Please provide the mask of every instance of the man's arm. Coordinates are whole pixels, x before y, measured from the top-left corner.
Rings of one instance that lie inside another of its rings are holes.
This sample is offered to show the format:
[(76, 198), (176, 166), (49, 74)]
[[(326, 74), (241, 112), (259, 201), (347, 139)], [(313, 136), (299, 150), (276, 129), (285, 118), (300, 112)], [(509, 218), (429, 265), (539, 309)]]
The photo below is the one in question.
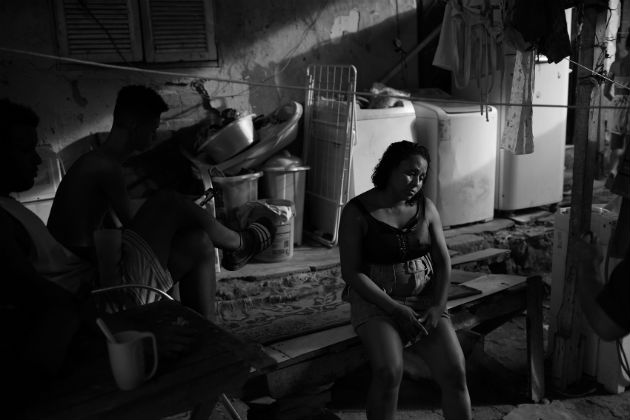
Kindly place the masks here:
[(22, 225), (0, 208), (0, 231), (4, 232), (0, 238), (0, 262), (4, 272), (2, 285), (3, 289), (1, 303), (4, 314), (10, 318), (4, 321), (11, 322), (18, 337), (3, 337), (8, 340), (15, 340), (20, 350), (18, 355), (25, 364), (24, 369), (48, 376), (57, 374), (61, 368), (66, 357), (72, 340), (79, 326), (80, 320), (77, 301), (70, 293), (41, 277), (35, 270), (28, 256), (29, 237)]
[(123, 226), (128, 226), (133, 216), (131, 202), (125, 183), (123, 170), (121, 165), (117, 162), (108, 159), (104, 159), (99, 164), (99, 169), (97, 177), (97, 184), (103, 193), (113, 212)]

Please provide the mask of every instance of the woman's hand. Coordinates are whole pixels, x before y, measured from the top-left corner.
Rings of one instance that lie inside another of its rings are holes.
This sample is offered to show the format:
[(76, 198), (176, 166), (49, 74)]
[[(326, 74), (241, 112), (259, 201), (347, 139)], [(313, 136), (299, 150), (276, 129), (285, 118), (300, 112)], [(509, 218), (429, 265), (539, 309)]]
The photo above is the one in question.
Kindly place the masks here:
[(392, 310), (391, 315), (398, 326), (404, 343), (411, 341), (414, 342), (418, 340), (422, 336), (427, 335), (427, 331), (421, 323), (419, 319), (420, 317), (413, 309), (403, 304), (397, 304), (393, 311)]
[(445, 307), (442, 305), (435, 305), (428, 308), (423, 315), (419, 319), (428, 331), (436, 327), (441, 317), (445, 310)]

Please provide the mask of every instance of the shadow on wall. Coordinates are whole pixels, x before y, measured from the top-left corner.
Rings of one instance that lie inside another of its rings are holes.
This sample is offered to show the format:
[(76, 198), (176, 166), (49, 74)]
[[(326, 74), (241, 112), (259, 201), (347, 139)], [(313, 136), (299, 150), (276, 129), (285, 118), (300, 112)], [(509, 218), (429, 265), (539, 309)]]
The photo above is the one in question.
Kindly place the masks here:
[[(408, 51), (415, 47), (417, 40), (417, 19), (415, 10), (391, 17), (377, 24), (353, 33), (346, 32), (339, 38), (330, 41), (330, 34), (326, 28), (333, 25), (332, 12), (337, 9), (339, 15), (347, 15), (353, 7), (353, 2), (332, 1), (326, 2), (298, 2), (283, 6), (274, 1), (268, 0), (257, 2), (255, 10), (244, 0), (238, 0), (228, 3), (216, 2), (217, 37), (220, 41), (220, 49), (226, 63), (246, 59), (247, 53), (256, 43), (256, 39), (236, 34), (250, 33), (255, 34), (257, 39), (272, 39), (275, 32), (287, 31), (286, 26), (296, 26), (296, 37), (290, 44), (297, 48), (306, 37), (314, 38), (315, 46), (306, 51), (263, 66), (257, 65), (241, 76), (245, 80), (300, 87), (305, 86), (306, 68), (311, 64), (353, 64), (358, 70), (358, 90), (366, 90), (400, 61), (402, 55), (395, 49), (394, 40), (398, 35), (403, 43), (403, 48)], [(304, 101), (305, 92), (297, 89), (284, 89), (261, 87), (251, 87), (249, 91), (253, 112), (264, 112), (287, 100)], [(417, 87), (416, 65), (411, 66), (391, 79), (390, 84), (401, 89)], [(376, 13), (376, 7), (357, 3), (355, 7), (359, 12), (359, 21), (363, 22), (365, 14)], [(264, 10), (273, 10), (272, 22), (258, 15)], [(275, 104), (268, 105), (271, 99)], [(305, 28), (298, 28), (298, 23)]]
[[(162, 130), (157, 133), (156, 140), (152, 148), (129, 158), (124, 166), (126, 182), (131, 196), (135, 198), (145, 197), (158, 189), (166, 188), (176, 190), (186, 195), (199, 196), (203, 191), (203, 184), (198, 176), (194, 174), (191, 163), (179, 152), (179, 139), (174, 136), (175, 132), (168, 130)], [(58, 152), (58, 156), (62, 165), (62, 169), (65, 174), (77, 159), (84, 154), (97, 148), (104, 143), (107, 137), (108, 132), (100, 132), (88, 135), (73, 142)]]
[[(308, 65), (315, 64), (354, 65), (357, 69), (357, 92), (368, 92), (371, 86), (399, 63), (400, 55), (394, 51), (393, 40), (396, 36), (395, 25), (395, 18), (391, 18), (381, 23), (355, 33), (346, 34), (337, 42), (327, 41), (319, 44), (305, 53), (296, 55), (275, 64), (275, 68), (284, 69), (278, 83), (294, 86), (306, 86), (306, 73)], [(387, 84), (391, 86), (411, 90), (417, 87), (417, 76), (414, 65), (394, 76)], [(250, 102), (255, 110), (257, 104), (262, 104), (269, 100), (269, 88), (252, 88), (250, 92)], [(299, 127), (298, 140), (289, 145), (288, 150), (296, 156), (302, 156), (304, 119)], [(305, 92), (296, 90), (286, 91), (278, 90), (278, 99), (290, 97), (304, 105), (305, 99)], [(408, 13), (398, 19), (401, 27), (415, 27), (415, 13)], [(411, 49), (416, 45), (412, 45), (407, 48)]]
[(59, 151), (58, 154), (59, 159), (62, 166), (62, 170), (65, 174), (77, 159), (84, 154), (97, 148), (105, 141), (108, 133), (101, 132), (99, 133), (94, 133), (79, 139), (70, 144)]

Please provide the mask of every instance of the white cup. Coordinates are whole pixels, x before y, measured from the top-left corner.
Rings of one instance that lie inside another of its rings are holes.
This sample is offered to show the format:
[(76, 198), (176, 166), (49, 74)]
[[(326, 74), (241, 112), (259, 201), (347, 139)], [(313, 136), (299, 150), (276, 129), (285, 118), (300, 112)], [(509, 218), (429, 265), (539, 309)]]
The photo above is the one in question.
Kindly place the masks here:
[[(154, 334), (149, 332), (131, 331), (117, 332), (114, 336), (117, 342), (115, 343), (108, 341), (108, 348), (110, 363), (115, 380), (120, 389), (125, 390), (131, 390), (153, 377), (158, 367), (158, 357), (156, 341)], [(144, 347), (147, 342), (151, 343), (151, 348), (153, 355), (153, 364), (151, 368), (147, 369), (145, 357)]]

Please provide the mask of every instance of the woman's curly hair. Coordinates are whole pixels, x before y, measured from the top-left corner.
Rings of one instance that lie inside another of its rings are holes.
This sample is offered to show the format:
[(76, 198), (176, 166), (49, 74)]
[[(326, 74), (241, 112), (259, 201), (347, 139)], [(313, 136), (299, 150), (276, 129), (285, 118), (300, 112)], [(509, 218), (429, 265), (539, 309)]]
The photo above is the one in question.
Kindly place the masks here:
[(385, 188), (394, 169), (404, 160), (412, 156), (418, 155), (424, 158), (427, 163), (427, 174), (430, 166), (430, 156), (426, 147), (414, 142), (404, 140), (397, 142), (391, 143), (388, 147), (375, 167), (371, 178), (375, 188), (380, 189)]

